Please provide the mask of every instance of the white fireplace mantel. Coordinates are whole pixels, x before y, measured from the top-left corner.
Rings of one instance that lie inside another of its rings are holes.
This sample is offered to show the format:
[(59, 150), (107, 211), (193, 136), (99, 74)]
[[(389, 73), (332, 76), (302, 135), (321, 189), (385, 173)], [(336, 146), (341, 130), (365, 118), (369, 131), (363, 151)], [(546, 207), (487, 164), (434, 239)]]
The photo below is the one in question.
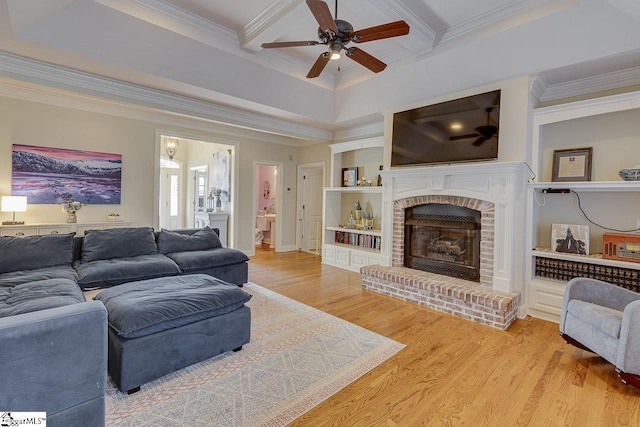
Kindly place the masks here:
[(495, 162), (471, 163), (404, 168), (382, 171), (383, 190), (381, 220), (382, 224), (382, 236), (381, 259), (382, 265), (392, 266), (392, 248), (394, 225), (394, 202), (413, 197), (441, 195), (442, 196), (458, 196), (493, 203), (495, 207), (493, 269), (492, 287), (495, 291), (520, 292), (524, 296), (524, 249), (521, 244), (524, 240), (526, 172), (526, 164), (519, 162)]

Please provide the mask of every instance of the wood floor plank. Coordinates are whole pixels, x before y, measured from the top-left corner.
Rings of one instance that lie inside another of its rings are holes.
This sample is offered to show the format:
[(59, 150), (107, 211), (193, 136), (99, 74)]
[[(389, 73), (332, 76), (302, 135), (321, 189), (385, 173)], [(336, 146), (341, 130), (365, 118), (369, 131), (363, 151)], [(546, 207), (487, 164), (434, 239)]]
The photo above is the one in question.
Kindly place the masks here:
[(407, 345), (391, 358), (296, 420), (293, 426), (483, 426), (640, 426), (640, 391), (622, 384), (617, 378), (613, 366), (597, 356), (568, 345), (559, 337), (557, 324), (531, 318), (519, 319), (506, 331), (501, 331), (362, 289), (360, 274), (321, 264), (321, 257), (301, 252), (279, 253), (257, 246), (256, 256), (249, 261), (249, 279), (255, 283)]

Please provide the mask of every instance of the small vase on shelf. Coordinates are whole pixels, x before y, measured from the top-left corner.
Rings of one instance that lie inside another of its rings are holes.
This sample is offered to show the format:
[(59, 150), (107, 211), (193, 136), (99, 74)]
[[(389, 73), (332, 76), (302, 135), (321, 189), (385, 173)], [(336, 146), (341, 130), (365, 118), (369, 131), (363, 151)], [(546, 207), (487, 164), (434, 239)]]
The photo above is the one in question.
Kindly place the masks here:
[(69, 199), (65, 199), (62, 203), (62, 211), (66, 213), (67, 216), (66, 221), (68, 223), (76, 223), (77, 219), (76, 212), (82, 208), (83, 204), (80, 202)]

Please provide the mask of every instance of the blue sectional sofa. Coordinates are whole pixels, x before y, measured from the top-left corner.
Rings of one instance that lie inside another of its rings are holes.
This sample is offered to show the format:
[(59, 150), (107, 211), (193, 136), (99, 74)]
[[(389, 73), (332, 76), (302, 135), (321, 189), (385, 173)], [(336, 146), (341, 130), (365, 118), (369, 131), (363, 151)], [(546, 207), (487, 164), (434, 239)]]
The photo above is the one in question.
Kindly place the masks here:
[(215, 231), (209, 228), (154, 232), (150, 227), (89, 230), (84, 237), (76, 237), (71, 234), (22, 237), (0, 237), (0, 353), (0, 377), (3, 383), (0, 399), (0, 409), (12, 411), (46, 412), (48, 426), (65, 425), (104, 426), (104, 397), (107, 367), (107, 315), (104, 305), (98, 301), (86, 302), (82, 291), (159, 277), (187, 274), (205, 273), (240, 286), (248, 280), (248, 257), (240, 251), (222, 247)]

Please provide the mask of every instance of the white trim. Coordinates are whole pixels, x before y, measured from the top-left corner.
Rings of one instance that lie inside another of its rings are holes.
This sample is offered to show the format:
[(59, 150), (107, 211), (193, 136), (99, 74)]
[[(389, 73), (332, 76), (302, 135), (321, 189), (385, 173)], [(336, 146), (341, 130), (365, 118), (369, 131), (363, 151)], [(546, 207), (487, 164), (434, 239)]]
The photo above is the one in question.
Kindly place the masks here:
[(199, 100), (144, 87), (67, 68), (41, 62), (6, 53), (0, 52), (0, 76), (24, 82), (36, 83), (63, 90), (72, 90), (82, 95), (97, 96), (113, 102), (130, 104), (137, 107), (146, 107), (146, 109), (189, 116), (198, 119), (202, 119), (232, 126), (304, 140), (330, 141), (334, 138), (332, 132), (293, 122)]

